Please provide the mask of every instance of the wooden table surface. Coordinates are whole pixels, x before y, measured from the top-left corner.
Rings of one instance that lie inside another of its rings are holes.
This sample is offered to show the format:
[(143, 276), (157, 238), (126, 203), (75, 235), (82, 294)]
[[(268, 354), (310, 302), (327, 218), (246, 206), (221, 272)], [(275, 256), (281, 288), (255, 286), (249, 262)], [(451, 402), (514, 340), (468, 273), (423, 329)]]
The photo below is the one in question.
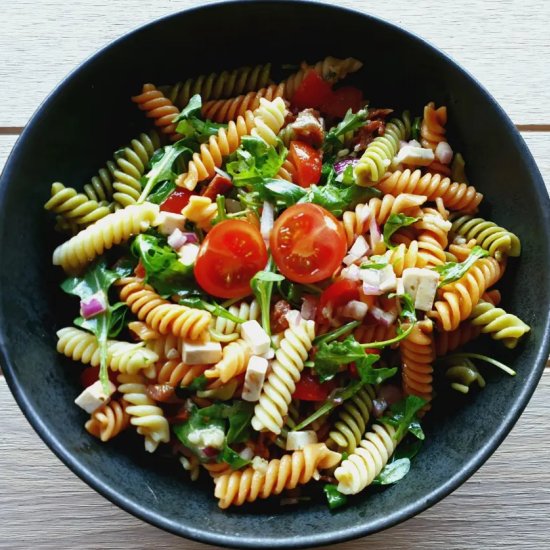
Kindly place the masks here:
[[(451, 55), (486, 86), (514, 120), (531, 150), (548, 185), (550, 181), (550, 35), (550, 3), (543, 0), (461, 0), (371, 2), (356, 0), (340, 0), (340, 4), (369, 12), (399, 24), (424, 37)], [(550, 455), (546, 448), (550, 438), (550, 371), (548, 367), (530, 404), (511, 434), (490, 460), (461, 488), (431, 509), (398, 526), (365, 539), (334, 546), (340, 550), (383, 547), (405, 549), (550, 548)], [(37, 548), (166, 548), (207, 549), (205, 545), (178, 538), (142, 522), (111, 504), (72, 474), (47, 448), (25, 420), (0, 375), (0, 548), (18, 549)], [(4, 163), (20, 131), (44, 97), (64, 75), (100, 47), (130, 29), (165, 14), (199, 3), (188, 0), (76, 0), (2, 0), (0, 36), (0, 169)]]

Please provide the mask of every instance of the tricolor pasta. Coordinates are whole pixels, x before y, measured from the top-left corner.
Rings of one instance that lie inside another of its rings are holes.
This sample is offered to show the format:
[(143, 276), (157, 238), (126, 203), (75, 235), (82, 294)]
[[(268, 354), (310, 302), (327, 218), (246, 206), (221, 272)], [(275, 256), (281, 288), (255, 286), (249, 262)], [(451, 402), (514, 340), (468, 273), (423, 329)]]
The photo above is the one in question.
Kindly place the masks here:
[(57, 351), (82, 367), (83, 391), (74, 401), (88, 413), (83, 427), (101, 442), (140, 435), (147, 451), (169, 450), (192, 480), (209, 477), (221, 509), (279, 496), (282, 503), (299, 502), (321, 479), (331, 508), (374, 484), (394, 483), (410, 470), (413, 442), (425, 438), (419, 421), (437, 407), (441, 393), (469, 394), (485, 387), (484, 361), (515, 374), (496, 359), (479, 353), (484, 336), (511, 350), (521, 345), (531, 327), (508, 309), (507, 299), (495, 287), (522, 249), (517, 234), (485, 216), (482, 191), (466, 180), (464, 158), (454, 151), (445, 126), (453, 111), (430, 100), (418, 114), (369, 104), (360, 88), (341, 84), (352, 72), (361, 76), (360, 60), (329, 57), (314, 63), (303, 62), (288, 72), (268, 64), (193, 77), (171, 86), (145, 83), (130, 100), (144, 113), (143, 125), (85, 185), (53, 183), (45, 209), (56, 215), (56, 229), (69, 234), (53, 252), (53, 262), (67, 275), (61, 289), (81, 299), (73, 324), (57, 330)]

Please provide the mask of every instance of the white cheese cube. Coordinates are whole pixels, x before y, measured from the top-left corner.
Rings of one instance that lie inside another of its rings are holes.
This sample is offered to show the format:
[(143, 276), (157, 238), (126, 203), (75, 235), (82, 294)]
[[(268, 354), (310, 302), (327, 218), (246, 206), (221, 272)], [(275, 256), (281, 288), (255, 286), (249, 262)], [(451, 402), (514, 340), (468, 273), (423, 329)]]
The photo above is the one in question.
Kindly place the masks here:
[(288, 433), (286, 444), (286, 450), (290, 451), (294, 451), (303, 449), (306, 445), (311, 444), (317, 443), (318, 441), (316, 432), (311, 430), (305, 431), (292, 431)]
[(100, 379), (93, 384), (85, 389), (75, 400), (74, 403), (83, 409), (88, 413), (92, 413), (110, 400), (110, 396), (116, 391), (116, 387), (109, 380), (109, 393), (107, 396), (104, 392), (103, 386)]
[(259, 400), (267, 371), (268, 367), (268, 361), (264, 358), (253, 355), (248, 362), (242, 394), (242, 399), (250, 402), (254, 402)]
[(431, 269), (421, 268), (408, 268), (403, 271), (403, 286), (406, 293), (410, 294), (415, 302), (415, 308), (424, 311), (429, 311), (432, 307), (436, 292), (439, 279), (439, 274)]
[(156, 225), (159, 231), (165, 235), (171, 235), (175, 229), (179, 229), (180, 231), (184, 231), (185, 225), (185, 217), (180, 214), (173, 213), (169, 212), (161, 211), (156, 218), (154, 225)]
[(220, 342), (210, 342), (200, 343), (189, 341), (184, 341), (182, 348), (182, 359), (184, 363), (188, 365), (209, 364), (216, 363), (222, 359), (222, 350)]
[(399, 295), (403, 295), (405, 292), (402, 278), (398, 278), (396, 284), (396, 294)]
[(392, 265), (389, 264), (380, 270), (380, 281), (379, 285), (381, 290), (384, 292), (396, 291), (397, 279)]
[(368, 311), (368, 305), (362, 301), (352, 300), (340, 309), (340, 314), (345, 317), (348, 317), (360, 321), (364, 318)]
[(380, 286), (380, 270), (374, 269), (360, 269), (360, 277), (363, 282), (369, 285), (376, 287)]
[(193, 265), (199, 252), (200, 246), (193, 243), (189, 243), (184, 245), (177, 251), (179, 258), (179, 262), (186, 266)]
[(241, 324), (241, 336), (249, 345), (254, 355), (262, 355), (268, 352), (271, 345), (271, 342), (268, 334), (263, 329), (259, 323), (255, 320), (250, 320)]
[(427, 166), (433, 162), (435, 158), (434, 153), (431, 149), (427, 149), (420, 147), (415, 147), (407, 145), (399, 151), (396, 158), (398, 162), (416, 166)]
[(270, 348), (266, 353), (259, 356), (259, 357), (269, 360), (273, 359), (275, 356), (275, 351), (271, 346)]

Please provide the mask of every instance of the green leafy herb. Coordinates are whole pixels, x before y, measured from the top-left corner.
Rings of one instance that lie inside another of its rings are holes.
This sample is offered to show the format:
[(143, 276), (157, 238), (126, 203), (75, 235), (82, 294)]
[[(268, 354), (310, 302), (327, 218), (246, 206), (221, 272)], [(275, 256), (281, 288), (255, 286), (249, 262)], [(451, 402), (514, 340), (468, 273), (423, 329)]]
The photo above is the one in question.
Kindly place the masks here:
[(67, 293), (78, 296), (82, 301), (98, 293), (103, 293), (105, 302), (107, 306), (106, 310), (90, 319), (76, 318), (75, 323), (93, 333), (97, 337), (100, 355), (100, 370), (99, 377), (105, 393), (109, 395), (109, 384), (107, 358), (107, 341), (110, 335), (114, 336), (120, 330), (125, 312), (124, 304), (118, 303), (112, 306), (109, 304), (108, 293), (111, 286), (118, 278), (129, 275), (131, 271), (130, 267), (119, 266), (116, 271), (107, 269), (105, 258), (100, 258), (88, 268), (83, 277), (70, 277), (61, 284), (61, 288)]
[(167, 243), (163, 236), (151, 234), (140, 234), (134, 240), (131, 246), (132, 253), (141, 260), (146, 272), (146, 278), (161, 296), (167, 296), (179, 293), (180, 290), (188, 288), (193, 285), (193, 265), (184, 265), (177, 254)]
[(405, 441), (399, 444), (395, 453), (394, 452), (393, 460), (399, 460), (397, 459), (407, 458), (411, 460), (416, 456), (422, 447), (424, 442), (420, 439), (414, 439)]
[[(188, 146), (193, 146), (195, 141), (198, 144), (206, 142), (210, 136), (217, 135), (220, 128), (227, 126), (223, 124), (218, 124), (202, 118), (202, 102), (200, 94), (196, 94), (190, 99), (188, 104), (172, 122), (177, 123), (176, 131), (183, 136), (183, 139)], [(196, 148), (196, 144), (195, 146), (191, 148)]]
[(218, 317), (224, 318), (239, 324), (245, 322), (245, 320), (232, 314), (225, 308), (215, 302), (212, 304), (198, 297), (188, 297), (180, 300), (180, 304), (189, 307), (197, 309), (205, 310)]
[(419, 439), (423, 440), (425, 436), (418, 420), (417, 415), (418, 411), (426, 405), (427, 401), (415, 395), (409, 395), (404, 399), (395, 404), (390, 407), (390, 415), (382, 417), (380, 421), (394, 427), (396, 431), (394, 435), (394, 439), (399, 441), (409, 432)]
[(175, 389), (177, 397), (184, 399), (197, 392), (205, 389), (209, 382), (204, 373), (196, 378), (187, 386), (177, 386)]
[(265, 270), (258, 272), (251, 280), (250, 284), (253, 292), (260, 307), (261, 313), (262, 327), (269, 335), (271, 334), (270, 315), (271, 298), (273, 289), (273, 284), (284, 280), (283, 276), (274, 272), (274, 263), (271, 257)]
[[(348, 364), (366, 357), (366, 352), (357, 341), (354, 337), (350, 335), (344, 341), (325, 341), (320, 343), (314, 359), (315, 364), (314, 369), (320, 380), (322, 382), (332, 379), (339, 369), (341, 365)], [(377, 360), (379, 356), (375, 356)]]
[(241, 141), (241, 145), (231, 157), (229, 162), (226, 165), (226, 170), (233, 178), (234, 185), (239, 186), (251, 185), (261, 183), (263, 179), (267, 179), (275, 177), (286, 158), (287, 150), (281, 142), (274, 147), (266, 143), (263, 139), (253, 136), (244, 136)]
[(422, 118), (420, 117), (416, 117), (411, 127), (411, 136), (413, 140), (419, 141), (420, 137), (421, 127)]
[(406, 476), (410, 469), (411, 463), (409, 458), (401, 458), (387, 464), (376, 478), (372, 482), (373, 485), (388, 485), (396, 483)]
[(160, 182), (169, 181), (175, 181), (176, 175), (172, 169), (175, 161), (180, 155), (185, 154), (190, 158), (194, 151), (181, 140), (174, 144), (166, 146), (155, 153), (151, 160), (152, 167), (146, 177), (145, 184), (141, 194), (138, 200), (138, 204), (144, 202)]
[(398, 214), (391, 214), (388, 219), (384, 226), (383, 235), (384, 241), (386, 245), (390, 248), (395, 248), (391, 243), (391, 236), (397, 231), (403, 227), (409, 226), (419, 220), (421, 218), (407, 216), (404, 214), (400, 213)]
[(237, 470), (251, 463), (251, 461), (243, 458), (236, 452), (232, 449), (226, 443), (219, 456), (218, 457), (218, 462), (224, 462), (228, 464), (233, 470)]
[(277, 205), (277, 206), (288, 207), (294, 205), (306, 196), (306, 190), (300, 186), (284, 180), (274, 179), (267, 179), (255, 185), (258, 196), (261, 201), (267, 201)]
[(323, 149), (325, 156), (334, 155), (343, 148), (343, 144), (345, 133), (353, 132), (364, 125), (368, 117), (368, 109), (362, 109), (354, 113), (349, 109), (341, 122), (326, 133)]
[(332, 510), (339, 508), (343, 506), (347, 503), (347, 496), (338, 491), (337, 486), (333, 484), (326, 484), (323, 489), (324, 490), (329, 508)]
[(175, 189), (176, 187), (175, 181), (167, 181), (169, 180), (159, 183), (147, 198), (148, 202), (156, 204), (162, 204)]
[(322, 343), (327, 343), (337, 339), (342, 336), (350, 332), (362, 323), (358, 321), (353, 321), (317, 337), (313, 341), (313, 345), (318, 346)]
[(436, 270), (440, 275), (440, 279), (439, 287), (440, 287), (453, 282), (463, 277), (478, 259), (485, 257), (489, 255), (488, 251), (485, 250), (478, 246), (474, 246), (466, 260), (460, 263), (454, 262), (448, 262), (441, 266), (437, 266), (432, 269)]

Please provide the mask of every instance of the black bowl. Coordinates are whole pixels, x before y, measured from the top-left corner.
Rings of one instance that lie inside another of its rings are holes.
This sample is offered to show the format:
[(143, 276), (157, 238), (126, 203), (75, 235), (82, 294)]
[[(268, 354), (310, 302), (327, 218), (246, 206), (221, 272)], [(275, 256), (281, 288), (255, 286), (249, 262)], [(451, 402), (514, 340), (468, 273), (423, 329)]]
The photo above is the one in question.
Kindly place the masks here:
[[(19, 139), (2, 173), (0, 236), (1, 279), (0, 333), (3, 369), (12, 392), (33, 427), (57, 455), (88, 484), (122, 508), (151, 523), (179, 535), (204, 542), (239, 547), (300, 547), (331, 543), (362, 536), (401, 522), (437, 502), (464, 482), (497, 448), (519, 417), (540, 378), (549, 349), (550, 242), (549, 199), (533, 159), (520, 135), (492, 97), (473, 79), (444, 54), (408, 32), (367, 15), (327, 5), (285, 1), (217, 3), (169, 16), (124, 36), (99, 52), (64, 80), (38, 110)], [(525, 344), (512, 353), (486, 343), (491, 353), (517, 370), (516, 378), (493, 374), (486, 389), (456, 408), (436, 401), (427, 430), (427, 440), (409, 475), (393, 488), (356, 497), (348, 507), (332, 515), (321, 500), (298, 507), (275, 508), (261, 505), (241, 510), (219, 511), (210, 486), (193, 484), (161, 458), (148, 456), (127, 438), (104, 446), (82, 430), (86, 414), (72, 403), (79, 390), (76, 371), (55, 352), (55, 331), (66, 316), (58, 287), (62, 274), (50, 264), (54, 241), (51, 218), (43, 210), (52, 180), (78, 186), (86, 182), (115, 150), (150, 125), (129, 99), (145, 82), (170, 83), (185, 77), (268, 60), (276, 64), (320, 59), (327, 55), (359, 57), (366, 66), (355, 78), (375, 105), (409, 108), (418, 113), (429, 99), (449, 106), (451, 142), (464, 154), (472, 182), (487, 196), (481, 211), (521, 236), (524, 248), (521, 260), (512, 262), (502, 287), (505, 307), (533, 326)]]

